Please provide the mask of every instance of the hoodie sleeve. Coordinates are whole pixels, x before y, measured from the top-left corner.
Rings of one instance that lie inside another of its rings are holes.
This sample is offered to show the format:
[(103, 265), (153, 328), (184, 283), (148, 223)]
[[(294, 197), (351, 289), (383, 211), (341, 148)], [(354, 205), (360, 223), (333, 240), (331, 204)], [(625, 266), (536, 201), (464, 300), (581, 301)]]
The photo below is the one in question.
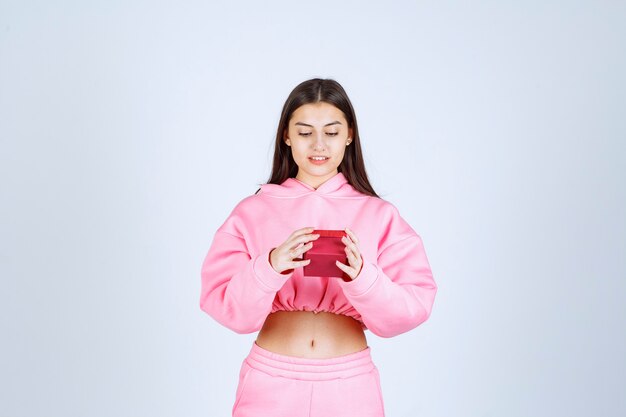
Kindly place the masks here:
[(363, 264), (361, 272), (354, 281), (340, 283), (347, 298), (360, 314), (363, 322), (372, 333), (382, 337), (392, 337), (408, 331), (423, 323), (430, 315), (437, 289), (421, 238), (399, 215), (394, 206), (392, 219), (384, 234), (380, 244), (377, 259), (373, 262), (363, 257)]
[(201, 285), (200, 308), (224, 326), (240, 334), (251, 333), (260, 330), (267, 316), (271, 311), (273, 301), (277, 292), (292, 275), (293, 269), (279, 274), (271, 265), (269, 259), (271, 248), (256, 256), (252, 256), (248, 251), (245, 239), (231, 230), (232, 216), (217, 231), (201, 267)]

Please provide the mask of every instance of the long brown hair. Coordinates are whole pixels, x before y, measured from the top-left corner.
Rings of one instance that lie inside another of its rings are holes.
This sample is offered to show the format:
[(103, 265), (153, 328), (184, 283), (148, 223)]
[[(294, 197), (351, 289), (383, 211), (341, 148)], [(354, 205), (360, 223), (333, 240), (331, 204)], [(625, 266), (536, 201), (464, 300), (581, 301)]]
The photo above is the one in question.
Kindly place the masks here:
[(281, 185), (286, 179), (297, 176), (298, 167), (294, 160), (289, 147), (284, 141), (283, 133), (288, 129), (288, 124), (294, 111), (303, 105), (321, 102), (326, 102), (336, 107), (343, 112), (349, 127), (353, 128), (352, 143), (346, 147), (343, 159), (338, 168), (339, 172), (343, 173), (349, 183), (358, 191), (364, 194), (380, 198), (376, 193), (370, 183), (367, 175), (362, 154), (357, 122), (353, 107), (343, 87), (336, 81), (332, 79), (325, 79), (315, 78), (303, 82), (296, 86), (290, 94), (284, 104), (279, 122), (275, 141), (272, 171), (267, 183)]

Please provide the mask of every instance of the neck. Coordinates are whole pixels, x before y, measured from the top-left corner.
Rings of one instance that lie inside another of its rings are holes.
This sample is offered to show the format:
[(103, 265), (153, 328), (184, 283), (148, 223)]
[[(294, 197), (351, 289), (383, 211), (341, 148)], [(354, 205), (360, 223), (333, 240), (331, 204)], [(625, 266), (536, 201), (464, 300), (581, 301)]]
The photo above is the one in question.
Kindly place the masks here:
[(300, 171), (298, 173), (295, 178), (300, 181), (307, 184), (316, 189), (322, 184), (337, 174), (338, 174), (338, 170), (334, 171), (324, 176), (312, 176), (304, 174)]

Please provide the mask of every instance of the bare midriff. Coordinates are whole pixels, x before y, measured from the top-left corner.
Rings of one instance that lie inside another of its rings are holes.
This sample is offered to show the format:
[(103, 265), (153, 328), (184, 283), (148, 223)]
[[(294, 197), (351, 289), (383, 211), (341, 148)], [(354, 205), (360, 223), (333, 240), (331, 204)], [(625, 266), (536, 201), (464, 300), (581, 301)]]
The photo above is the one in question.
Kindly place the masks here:
[(256, 343), (260, 347), (273, 352), (284, 355), (308, 358), (331, 358), (361, 351), (367, 348), (367, 341), (361, 323), (349, 316), (325, 312), (316, 313), (308, 311), (278, 311), (268, 315), (262, 328), (257, 336)]

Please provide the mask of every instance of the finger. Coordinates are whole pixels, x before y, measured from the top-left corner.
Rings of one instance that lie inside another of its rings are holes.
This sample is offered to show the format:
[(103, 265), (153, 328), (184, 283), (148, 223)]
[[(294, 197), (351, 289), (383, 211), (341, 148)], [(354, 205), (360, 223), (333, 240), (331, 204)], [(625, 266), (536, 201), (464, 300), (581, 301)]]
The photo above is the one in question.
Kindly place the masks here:
[(305, 247), (309, 244), (303, 244), (291, 249), (287, 252), (288, 259), (291, 260), (300, 256), (301, 253), (303, 253), (303, 248), (310, 249)]
[(314, 240), (318, 239), (320, 236), (320, 234), (304, 234), (306, 235), (301, 235), (291, 239), (292, 240), (287, 242), (289, 242), (289, 246), (293, 248), (295, 246), (296, 246), (301, 243), (305, 243)]
[(295, 261), (287, 262), (286, 264), (291, 268), (296, 268), (305, 266), (309, 264), (311, 260), (312, 259), (306, 259), (308, 260), (299, 261)]
[(315, 231), (315, 227), (308, 227), (304, 228), (298, 229), (297, 230), (293, 232), (290, 236), (290, 238), (296, 237), (301, 235), (311, 233), (314, 229)]
[(288, 260), (291, 260), (296, 257), (297, 253), (297, 250), (295, 249), (291, 249), (289, 250), (288, 250), (286, 255)]
[(345, 230), (350, 237), (352, 241), (356, 244), (358, 244), (359, 240), (358, 239), (352, 230), (346, 227), (346, 229)]
[(356, 253), (358, 253), (358, 249), (357, 247), (348, 237), (344, 236), (343, 238), (342, 236), (342, 240), (346, 246)]
[(342, 263), (338, 260), (336, 260), (336, 266), (338, 266), (342, 271), (347, 272), (347, 270), (348, 266)]
[(355, 271), (360, 271), (363, 264), (363, 260), (361, 256), (351, 255), (353, 256), (348, 255), (348, 259), (350, 263), (350, 265), (354, 268), (355, 272), (355, 276), (359, 273)]
[[(314, 235), (310, 238), (303, 237), (297, 238), (294, 240), (290, 239), (284, 242), (281, 246), (281, 251), (289, 256), (289, 254), (295, 254), (295, 252), (290, 252), (301, 248), (308, 241), (317, 239), (320, 235)], [(303, 235), (306, 236), (312, 236), (310, 235)]]
[(336, 266), (340, 268), (341, 270), (347, 274), (352, 278), (354, 278), (354, 269), (344, 264), (337, 260), (336, 262)]
[(356, 267), (358, 260), (357, 256), (355, 256), (355, 254), (347, 248), (346, 247), (346, 252), (347, 258), (351, 266)]
[(294, 258), (298, 257), (301, 255), (305, 252), (309, 250), (313, 247), (313, 243), (311, 242), (308, 243), (303, 245), (296, 249), (295, 250), (295, 256), (292, 257)]

